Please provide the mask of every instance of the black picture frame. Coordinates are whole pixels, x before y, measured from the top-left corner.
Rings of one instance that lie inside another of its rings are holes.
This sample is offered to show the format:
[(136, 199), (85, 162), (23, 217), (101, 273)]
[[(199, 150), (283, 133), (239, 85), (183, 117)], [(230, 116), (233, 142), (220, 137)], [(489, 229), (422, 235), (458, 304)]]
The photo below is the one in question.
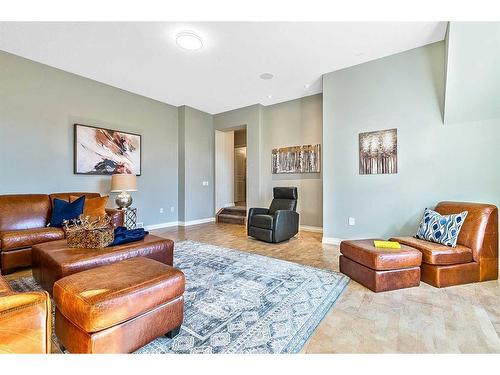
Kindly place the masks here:
[(139, 138), (139, 173), (136, 173), (136, 176), (141, 176), (142, 172), (142, 135), (125, 131), (112, 129), (96, 126), (75, 123), (73, 127), (73, 139), (74, 137), (73, 147), (74, 151), (73, 156), (73, 170), (74, 174), (79, 175), (111, 175), (115, 172), (83, 172), (78, 170), (78, 159), (79, 155), (78, 150), (78, 129), (81, 127), (91, 128), (106, 131), (106, 132), (119, 133), (130, 136), (134, 136)]

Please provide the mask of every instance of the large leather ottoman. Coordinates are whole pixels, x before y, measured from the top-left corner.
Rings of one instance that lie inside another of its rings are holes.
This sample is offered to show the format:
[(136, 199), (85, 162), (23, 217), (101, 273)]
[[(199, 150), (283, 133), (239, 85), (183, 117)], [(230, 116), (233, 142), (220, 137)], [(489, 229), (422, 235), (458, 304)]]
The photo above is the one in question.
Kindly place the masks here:
[(340, 245), (340, 250), (341, 254), (339, 259), (340, 267), (340, 271), (359, 283), (375, 292), (380, 292), (417, 286), (420, 284), (420, 267), (422, 260), (422, 255), (420, 251), (405, 245), (401, 245), (401, 249), (386, 249), (374, 248), (373, 239), (342, 241)]
[(55, 324), (55, 332), (61, 345), (72, 353), (131, 353), (158, 337), (165, 334), (172, 337), (178, 333), (183, 320), (185, 277), (180, 270), (151, 259), (139, 257), (78, 273), (58, 280), (54, 285), (54, 300), (56, 305)]
[(56, 281), (62, 278), (79, 272), (131, 258), (138, 257), (145, 257), (156, 260), (170, 266), (173, 266), (173, 253), (174, 245), (173, 241), (152, 235), (147, 235), (143, 240), (115, 246), (97, 249), (81, 248), (68, 248), (66, 240), (54, 241), (32, 246), (32, 268), (33, 276), (42, 287), (51, 294), (53, 286)]

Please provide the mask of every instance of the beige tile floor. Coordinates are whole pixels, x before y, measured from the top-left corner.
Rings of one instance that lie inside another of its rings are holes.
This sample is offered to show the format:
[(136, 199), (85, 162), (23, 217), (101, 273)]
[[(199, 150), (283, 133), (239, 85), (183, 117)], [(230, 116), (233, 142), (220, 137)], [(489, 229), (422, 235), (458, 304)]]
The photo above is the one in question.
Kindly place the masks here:
[[(419, 287), (375, 294), (352, 280), (333, 308), (326, 316), (304, 347), (302, 352), (309, 353), (500, 353), (500, 283), (495, 281), (438, 289), (423, 283)], [(321, 233), (300, 232), (296, 238), (282, 244), (267, 244), (247, 237), (244, 226), (229, 224), (215, 224), (211, 223), (183, 228), (177, 227), (153, 231), (154, 234), (178, 241), (188, 239), (255, 253), (317, 267), (338, 271), (338, 246), (321, 244)], [(12, 278), (25, 275), (30, 271), (23, 271), (8, 276)]]

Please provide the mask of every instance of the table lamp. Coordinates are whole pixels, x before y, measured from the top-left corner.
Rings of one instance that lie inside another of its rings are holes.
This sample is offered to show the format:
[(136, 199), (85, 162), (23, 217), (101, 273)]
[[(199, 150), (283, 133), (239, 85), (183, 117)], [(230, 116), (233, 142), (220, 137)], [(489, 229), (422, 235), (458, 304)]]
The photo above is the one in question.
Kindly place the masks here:
[(119, 192), (118, 196), (117, 196), (115, 201), (119, 209), (123, 210), (127, 208), (131, 205), (133, 200), (129, 192), (137, 191), (137, 179), (135, 174), (113, 174), (111, 181), (111, 192)]

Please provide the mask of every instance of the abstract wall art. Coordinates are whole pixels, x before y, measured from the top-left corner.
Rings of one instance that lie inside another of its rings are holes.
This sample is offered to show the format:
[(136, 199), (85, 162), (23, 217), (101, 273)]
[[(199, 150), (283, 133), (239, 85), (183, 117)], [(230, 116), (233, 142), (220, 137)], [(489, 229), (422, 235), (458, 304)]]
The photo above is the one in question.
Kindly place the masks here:
[(320, 151), (321, 145), (317, 144), (315, 145), (308, 145), (278, 148), (272, 150), (272, 174), (293, 173), (320, 173), (321, 157)]
[(359, 134), (359, 174), (390, 174), (398, 172), (397, 153), (397, 129), (389, 129), (380, 131), (368, 132)]
[(125, 173), (141, 175), (141, 136), (136, 134), (78, 124), (74, 124), (74, 174), (103, 175), (110, 175), (114, 173)]

